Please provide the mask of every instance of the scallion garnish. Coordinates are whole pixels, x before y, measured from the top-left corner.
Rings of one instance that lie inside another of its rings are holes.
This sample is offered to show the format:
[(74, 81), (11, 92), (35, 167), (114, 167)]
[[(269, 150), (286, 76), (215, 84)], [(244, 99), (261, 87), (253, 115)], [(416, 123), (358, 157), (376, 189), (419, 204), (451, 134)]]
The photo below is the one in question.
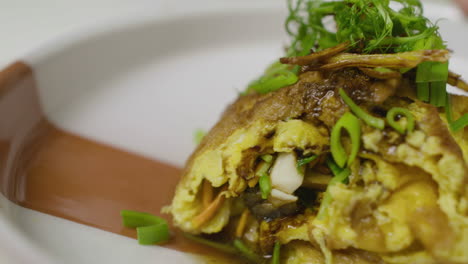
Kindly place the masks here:
[(417, 87), (417, 95), (418, 99), (424, 102), (429, 102), (430, 98), (430, 87), (428, 82), (423, 82), (419, 83), (416, 83)]
[(450, 127), (453, 132), (456, 132), (464, 128), (468, 125), (468, 114), (464, 114), (464, 115), (455, 121), (450, 124)]
[(263, 176), (263, 175), (268, 173), (269, 170), (272, 165), (271, 163), (265, 162), (261, 162), (256, 171), (256, 176), (259, 177)]
[(239, 239), (235, 239), (233, 243), (234, 247), (246, 258), (254, 263), (260, 263), (262, 260), (262, 258), (250, 249)]
[(429, 102), (433, 105), (437, 107), (444, 107), (446, 103), (447, 94), (446, 87), (446, 81), (432, 81), (434, 82), (430, 82), (430, 100)]
[(231, 245), (229, 244), (215, 242), (204, 238), (186, 233), (183, 233), (184, 236), (189, 239), (200, 244), (208, 246), (226, 253), (232, 254), (236, 254), (237, 253), (237, 249)]
[(262, 160), (268, 163), (271, 163), (273, 160), (273, 156), (269, 154), (265, 154), (265, 155), (260, 156)]
[(281, 70), (268, 73), (261, 77), (257, 80), (253, 82), (249, 85), (248, 90), (253, 90), (261, 94), (265, 94), (295, 83), (298, 81), (298, 77), (292, 70), (286, 69), (281, 69)]
[(272, 264), (280, 264), (280, 253), (281, 245), (279, 241), (276, 241), (275, 244), (272, 257)]
[[(358, 118), (349, 112), (347, 112), (341, 117), (332, 129), (331, 136), (331, 152), (334, 159), (338, 166), (343, 167), (347, 164), (350, 165), (354, 161), (357, 156), (360, 146), (361, 127)], [(342, 134), (342, 129), (345, 129), (348, 133), (351, 139), (351, 150), (349, 156), (346, 152), (342, 144), (341, 138)]]
[[(445, 106), (447, 97), (446, 86), (449, 74), (448, 62), (425, 62), (418, 65), (416, 74), (417, 92), (418, 99), (422, 101), (428, 102), (437, 107), (441, 107)], [(440, 36), (435, 32), (427, 38), (421, 39), (414, 45), (414, 50), (442, 49), (446, 48)]]
[(266, 173), (264, 173), (259, 179), (259, 186), (261, 193), (262, 200), (263, 199), (267, 199), (270, 194), (272, 187), (271, 188), (271, 183), (269, 175)]
[(124, 226), (130, 228), (134, 228), (153, 225), (156, 224), (167, 223), (165, 219), (156, 216), (148, 213), (134, 211), (128, 210), (122, 210), (120, 213), (122, 217), (123, 223)]
[(164, 222), (166, 223), (162, 223), (148, 226), (137, 227), (137, 235), (139, 244), (144, 245), (148, 245), (159, 244), (168, 241), (170, 237), (169, 228), (167, 222)]
[[(414, 121), (414, 117), (408, 109), (397, 107), (393, 107), (395, 108), (390, 109), (387, 114), (387, 121), (391, 127), (401, 134), (403, 134), (406, 132), (412, 132), (414, 129), (415, 122)], [(398, 115), (402, 116), (406, 118), (406, 126), (404, 127), (395, 120)]]
[(334, 161), (331, 157), (329, 157), (326, 159), (326, 163), (330, 170), (331, 170), (333, 175), (336, 176), (340, 174), (343, 170), (343, 168), (340, 168)]
[(301, 170), (302, 167), (318, 158), (318, 155), (311, 155), (313, 156), (303, 158), (298, 160), (296, 166), (298, 170)]
[(164, 219), (147, 213), (127, 210), (122, 210), (120, 213), (122, 217), (124, 227), (137, 228), (137, 236), (139, 244), (144, 245), (159, 244), (168, 241), (170, 237), (169, 227), (167, 221)]
[(354, 102), (346, 93), (342, 88), (339, 88), (339, 93), (345, 103), (349, 106), (351, 110), (355, 115), (361, 119), (368, 125), (377, 128), (381, 130), (384, 129), (385, 125), (385, 121), (383, 119), (375, 117), (367, 113)]

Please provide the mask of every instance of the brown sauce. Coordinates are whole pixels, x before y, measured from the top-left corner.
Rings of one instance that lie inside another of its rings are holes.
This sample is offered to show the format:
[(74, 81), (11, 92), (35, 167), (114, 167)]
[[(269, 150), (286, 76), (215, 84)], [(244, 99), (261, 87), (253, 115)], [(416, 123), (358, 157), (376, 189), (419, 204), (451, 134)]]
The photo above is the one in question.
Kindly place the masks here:
[[(181, 172), (179, 168), (104, 145), (72, 134), (58, 128), (45, 119), (40, 107), (32, 73), (28, 66), (18, 63), (0, 73), (0, 185), (2, 193), (11, 201), (28, 208), (129, 237), (136, 237), (136, 231), (122, 226), (120, 212), (124, 209), (148, 212), (165, 218), (171, 222), (169, 215), (161, 214), (161, 208), (170, 204), (177, 183)], [(172, 228), (173, 236), (165, 247), (215, 258), (218, 263), (233, 262), (233, 256), (227, 256), (208, 247), (192, 242), (184, 237), (178, 229)]]

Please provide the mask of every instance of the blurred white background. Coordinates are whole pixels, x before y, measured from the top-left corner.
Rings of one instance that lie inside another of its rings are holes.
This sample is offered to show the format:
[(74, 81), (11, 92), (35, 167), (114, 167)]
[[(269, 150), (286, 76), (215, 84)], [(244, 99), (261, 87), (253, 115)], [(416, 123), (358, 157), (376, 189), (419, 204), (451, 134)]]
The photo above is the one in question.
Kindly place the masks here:
[[(201, 9), (212, 8), (222, 5), (228, 5), (241, 2), (259, 5), (263, 2), (277, 2), (281, 4), (285, 2), (284, 0), (186, 0), (179, 1), (169, 0), (46, 0), (0, 0), (0, 68), (2, 68), (24, 53), (54, 37), (81, 27), (114, 17), (128, 16), (132, 14), (166, 12), (196, 12)], [(452, 0), (422, 0), (436, 2), (448, 2)]]

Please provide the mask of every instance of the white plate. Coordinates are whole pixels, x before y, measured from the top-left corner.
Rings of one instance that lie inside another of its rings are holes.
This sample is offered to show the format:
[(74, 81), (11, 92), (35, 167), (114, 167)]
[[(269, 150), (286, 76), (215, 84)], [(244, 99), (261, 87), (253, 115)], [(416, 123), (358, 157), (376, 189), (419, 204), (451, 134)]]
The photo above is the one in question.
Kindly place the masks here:
[[(152, 158), (169, 162), (181, 166), (193, 148), (192, 133), (197, 128), (208, 129), (216, 121), (226, 104), (234, 99), (250, 80), (258, 76), (264, 67), (281, 55), (286, 38), (283, 28), (284, 11), (275, 5), (262, 9), (237, 8), (228, 10), (150, 18), (146, 15), (104, 24), (60, 38), (22, 59), (34, 68), (39, 87), (41, 103), (49, 119), (62, 128), (92, 139)], [(2, 198), (2, 212), (0, 220), (0, 247), (8, 251), (10, 258), (27, 263), (193, 263), (193, 259), (182, 253), (156, 246), (148, 247), (139, 246), (134, 240), (20, 207)], [(442, 15), (449, 19), (439, 22), (444, 37), (448, 42), (450, 48), (455, 51), (451, 66), (453, 70), (468, 76), (468, 49), (464, 46), (468, 41), (468, 24), (460, 19), (458, 11), (445, 5), (427, 5), (426, 10), (431, 17)]]

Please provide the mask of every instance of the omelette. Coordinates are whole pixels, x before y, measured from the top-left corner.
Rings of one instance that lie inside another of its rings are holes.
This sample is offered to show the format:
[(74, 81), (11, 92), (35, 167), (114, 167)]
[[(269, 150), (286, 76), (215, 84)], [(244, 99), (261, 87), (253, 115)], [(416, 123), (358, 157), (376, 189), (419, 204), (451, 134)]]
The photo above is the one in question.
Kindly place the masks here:
[[(227, 108), (217, 123), (203, 139), (187, 162), (169, 210), (175, 225), (183, 231), (204, 240), (231, 246), (244, 256), (246, 262), (257, 263), (468, 263), (468, 97), (446, 93), (446, 83), (467, 90), (468, 85), (457, 75), (448, 71), (449, 53), (435, 27), (417, 12), (421, 7), (418, 1), (399, 1), (404, 7), (396, 11), (388, 6), (390, 1), (346, 0), (333, 2), (309, 1), (289, 1), (290, 16), (287, 21), (297, 23), (298, 29), (284, 58), (274, 64)], [(390, 20), (394, 28), (383, 37), (373, 35), (379, 24), (366, 32), (364, 21), (373, 9), (383, 20), (385, 28)], [(338, 30), (324, 34), (314, 19), (319, 15), (335, 17)], [(357, 19), (358, 28), (345, 27), (344, 19)], [(357, 29), (362, 30), (346, 39), (343, 32)], [(309, 17), (301, 18), (301, 5), (305, 5)], [(411, 15), (412, 20), (405, 25), (402, 17)], [(416, 29), (395, 29), (404, 26), (411, 27), (411, 22)], [(404, 44), (400, 44), (407, 39), (415, 40)]]

